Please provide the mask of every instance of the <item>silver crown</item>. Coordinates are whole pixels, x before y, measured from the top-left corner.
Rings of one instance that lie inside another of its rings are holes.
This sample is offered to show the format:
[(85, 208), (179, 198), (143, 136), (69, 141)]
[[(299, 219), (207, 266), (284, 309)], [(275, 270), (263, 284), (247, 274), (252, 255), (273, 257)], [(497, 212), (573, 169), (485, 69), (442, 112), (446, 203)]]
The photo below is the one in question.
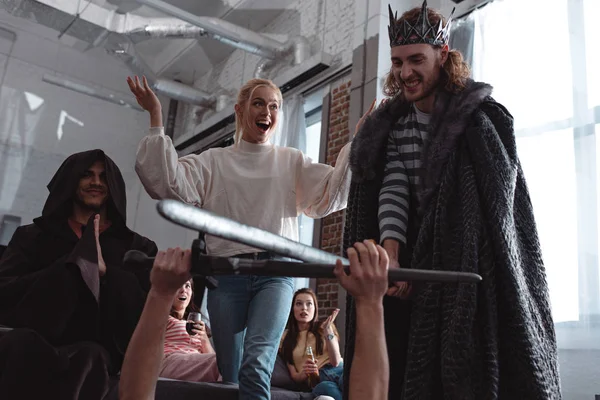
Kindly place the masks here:
[(424, 0), (420, 14), (414, 26), (407, 21), (403, 19), (398, 22), (397, 12), (394, 14), (390, 6), (388, 4), (389, 12), (390, 24), (388, 28), (390, 43), (390, 47), (413, 44), (428, 44), (436, 46), (440, 46), (448, 44), (449, 40), (451, 23), (455, 8), (453, 9), (444, 27), (442, 19), (436, 27), (431, 25), (429, 21), (427, 7), (427, 0)]

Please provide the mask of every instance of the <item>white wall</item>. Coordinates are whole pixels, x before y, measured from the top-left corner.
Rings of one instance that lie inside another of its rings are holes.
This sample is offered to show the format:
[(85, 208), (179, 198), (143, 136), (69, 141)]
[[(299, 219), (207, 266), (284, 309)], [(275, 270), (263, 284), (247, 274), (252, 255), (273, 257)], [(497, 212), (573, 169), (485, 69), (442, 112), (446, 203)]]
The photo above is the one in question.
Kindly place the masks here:
[(0, 31), (0, 213), (20, 216), (24, 225), (40, 214), (47, 195), (46, 185), (64, 159), (72, 153), (97, 148), (103, 149), (119, 166), (126, 182), (128, 203), (128, 226), (158, 242), (159, 247), (187, 244), (186, 231), (160, 219), (154, 209), (154, 203), (145, 193), (133, 168), (136, 148), (148, 125), (148, 119), (146, 114), (42, 82), (43, 74), (60, 74), (87, 84), (98, 86), (125, 94), (128, 90), (125, 79), (129, 72), (119, 61), (106, 54), (100, 49), (93, 49), (85, 53), (70, 47), (57, 39), (57, 32), (4, 13), (0, 13), (0, 27), (12, 32)]

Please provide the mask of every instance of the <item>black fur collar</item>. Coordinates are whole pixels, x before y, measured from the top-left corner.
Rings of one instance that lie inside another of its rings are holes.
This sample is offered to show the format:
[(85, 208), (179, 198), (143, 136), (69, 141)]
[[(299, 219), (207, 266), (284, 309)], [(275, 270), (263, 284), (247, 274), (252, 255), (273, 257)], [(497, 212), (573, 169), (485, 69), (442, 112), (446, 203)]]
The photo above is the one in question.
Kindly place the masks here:
[[(480, 105), (483, 101), (491, 95), (492, 88), (489, 84), (469, 80), (465, 89), (456, 94), (445, 91), (440, 91), (436, 99), (430, 126), (430, 134), (423, 155), (427, 171), (425, 178), (425, 187), (429, 187), (432, 180), (436, 180), (458, 138), (464, 131), (472, 114)], [(351, 144), (350, 163), (353, 174), (353, 178), (359, 181), (374, 179), (380, 172), (385, 164), (385, 147), (391, 130), (400, 117), (407, 115), (410, 111), (411, 103), (406, 102), (400, 95), (378, 107), (366, 120)]]

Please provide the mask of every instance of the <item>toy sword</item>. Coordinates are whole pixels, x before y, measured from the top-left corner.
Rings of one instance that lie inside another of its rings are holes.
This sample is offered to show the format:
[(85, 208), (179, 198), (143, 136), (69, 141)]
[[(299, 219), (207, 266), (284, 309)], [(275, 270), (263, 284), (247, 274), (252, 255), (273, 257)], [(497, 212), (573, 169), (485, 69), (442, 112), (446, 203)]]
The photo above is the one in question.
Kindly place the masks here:
[[(337, 259), (345, 265), (346, 273), (349, 273), (349, 260), (280, 236), (255, 227), (249, 226), (202, 209), (173, 200), (161, 200), (157, 206), (158, 212), (166, 219), (181, 226), (225, 239), (268, 251), (278, 255), (303, 261), (306, 263), (278, 260), (255, 260), (242, 258), (206, 256), (200, 253), (197, 240), (192, 247), (192, 275), (199, 275), (207, 277), (221, 275), (255, 275), (323, 278), (335, 278), (334, 267)], [(393, 269), (388, 271), (389, 281), (472, 282), (479, 282), (483, 278), (473, 273), (408, 269)], [(140, 252), (130, 250), (125, 257), (125, 263), (136, 263), (151, 267), (153, 259)]]

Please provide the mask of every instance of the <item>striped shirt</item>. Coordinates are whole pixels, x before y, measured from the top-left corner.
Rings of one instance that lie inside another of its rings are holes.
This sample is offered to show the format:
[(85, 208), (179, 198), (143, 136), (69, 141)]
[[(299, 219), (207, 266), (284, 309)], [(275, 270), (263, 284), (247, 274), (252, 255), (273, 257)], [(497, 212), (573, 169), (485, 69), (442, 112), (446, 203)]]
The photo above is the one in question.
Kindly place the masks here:
[(379, 196), (379, 207), (378, 214), (381, 237), (381, 244), (386, 239), (397, 239), (401, 244), (406, 245), (409, 220), (415, 220), (408, 217), (418, 209), (418, 196), (419, 177), (421, 166), (421, 155), (423, 144), (427, 138), (430, 115), (420, 111), (413, 105), (412, 110), (407, 116), (399, 119), (389, 135), (386, 156), (386, 164), (384, 177)]
[(164, 347), (164, 357), (172, 353), (203, 353), (203, 347), (200, 340), (197, 337), (189, 335), (186, 330), (186, 320), (180, 320), (170, 316), (169, 317), (166, 329)]

